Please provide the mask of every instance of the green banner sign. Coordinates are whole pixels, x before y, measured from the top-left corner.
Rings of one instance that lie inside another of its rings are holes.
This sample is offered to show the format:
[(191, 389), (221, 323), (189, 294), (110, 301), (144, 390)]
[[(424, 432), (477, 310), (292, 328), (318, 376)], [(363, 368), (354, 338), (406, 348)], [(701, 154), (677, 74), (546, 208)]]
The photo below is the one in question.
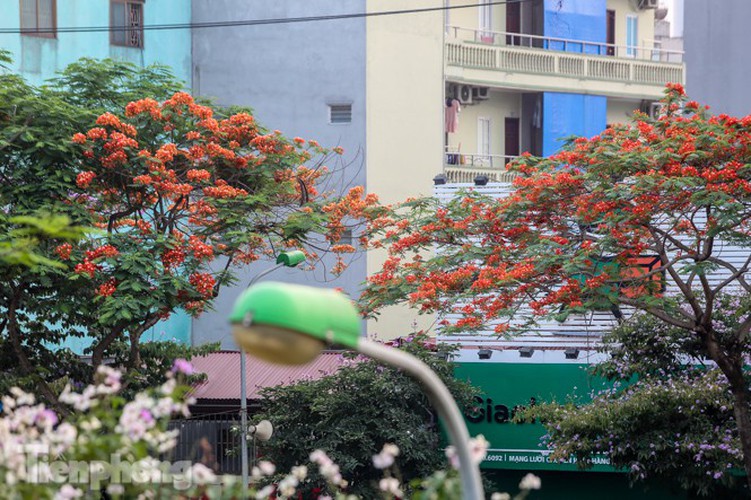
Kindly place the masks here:
[[(591, 394), (608, 386), (606, 382), (589, 374), (588, 365), (571, 363), (563, 364), (474, 362), (457, 364), (455, 376), (465, 379), (483, 391), (477, 399), (475, 407), (464, 412), (470, 435), (483, 434), (490, 444), (487, 456), (481, 467), (492, 469), (571, 470), (578, 470), (574, 459), (565, 462), (550, 461), (549, 451), (541, 441), (546, 432), (540, 423), (512, 423), (513, 415), (524, 407), (542, 402), (562, 402), (573, 401), (584, 404), (591, 399)], [(606, 456), (595, 457), (592, 470), (602, 472), (606, 471), (615, 472)]]

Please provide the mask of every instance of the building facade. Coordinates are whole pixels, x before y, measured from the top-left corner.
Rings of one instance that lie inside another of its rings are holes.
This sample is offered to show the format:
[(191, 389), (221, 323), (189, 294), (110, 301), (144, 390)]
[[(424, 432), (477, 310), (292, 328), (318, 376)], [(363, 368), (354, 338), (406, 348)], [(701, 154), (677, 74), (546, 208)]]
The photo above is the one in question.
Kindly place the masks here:
[[(535, 0), (504, 4), (426, 0), (403, 2), (323, 0), (278, 2), (267, 0), (222, 0), (217, 3), (193, 2), (193, 21), (199, 23), (225, 20), (309, 18), (301, 22), (193, 30), (193, 78), (195, 94), (213, 97), (221, 104), (252, 105), (265, 126), (345, 149), (345, 164), (333, 181), (336, 186), (363, 185), (385, 203), (399, 202), (411, 196), (431, 195), (430, 179), (443, 171), (450, 183), (471, 181), (480, 173), (501, 181), (508, 160), (524, 151), (547, 155), (558, 149), (562, 137), (597, 134), (609, 123), (624, 121), (635, 108), (649, 112), (652, 102), (660, 98), (666, 81), (683, 81), (683, 66), (678, 53), (669, 58), (654, 44), (654, 2), (646, 0)], [(330, 282), (322, 268), (312, 274), (293, 272), (275, 274), (273, 278), (326, 286), (339, 286), (355, 297), (367, 276), (379, 270), (384, 256), (376, 252), (359, 255), (343, 276)], [(432, 324), (434, 320), (400, 308), (391, 308), (366, 325), (367, 334), (389, 339)], [(219, 341), (230, 347), (229, 330), (223, 322), (241, 287), (220, 293), (215, 311), (194, 322), (194, 342)], [(446, 102), (456, 99), (461, 110), (453, 126), (447, 127)], [(315, 18), (366, 12), (368, 16), (319, 20)], [(251, 268), (240, 281), (249, 281), (259, 270)]]
[(733, 39), (740, 39), (745, 30), (744, 21), (751, 13), (751, 3), (740, 0), (728, 0), (723, 3), (687, 1), (685, 5), (684, 31), (683, 35), (686, 54), (687, 68), (686, 91), (691, 98), (710, 106), (710, 111), (715, 114), (725, 113), (736, 116), (745, 116), (751, 113), (751, 95), (748, 91), (748, 83), (751, 78), (751, 58), (743, 46), (729, 42)]
[[(19, 30), (23, 33), (0, 33), (0, 47), (10, 51), (14, 59), (11, 69), (23, 75), (30, 83), (39, 84), (82, 57), (109, 58), (130, 62), (140, 66), (158, 63), (170, 66), (178, 78), (190, 84), (190, 29), (143, 31), (143, 25), (190, 23), (190, 2), (167, 0), (7, 0), (3, 2), (0, 29)], [(87, 30), (72, 31), (71, 28), (96, 28)]]

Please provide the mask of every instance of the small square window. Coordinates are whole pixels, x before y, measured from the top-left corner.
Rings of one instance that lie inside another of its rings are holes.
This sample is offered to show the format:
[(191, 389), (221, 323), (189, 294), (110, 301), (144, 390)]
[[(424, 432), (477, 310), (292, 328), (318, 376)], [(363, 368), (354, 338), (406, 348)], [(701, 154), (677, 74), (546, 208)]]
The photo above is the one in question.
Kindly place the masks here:
[(113, 45), (117, 45), (129, 47), (143, 48), (143, 2), (136, 0), (111, 0), (110, 3), (110, 40)]
[(329, 107), (329, 123), (334, 124), (340, 124), (351, 123), (352, 119), (352, 104), (330, 104)]
[(55, 38), (56, 34), (56, 0), (21, 0), (20, 5), (20, 12), (21, 18), (20, 22), (21, 34), (26, 35), (50, 38)]

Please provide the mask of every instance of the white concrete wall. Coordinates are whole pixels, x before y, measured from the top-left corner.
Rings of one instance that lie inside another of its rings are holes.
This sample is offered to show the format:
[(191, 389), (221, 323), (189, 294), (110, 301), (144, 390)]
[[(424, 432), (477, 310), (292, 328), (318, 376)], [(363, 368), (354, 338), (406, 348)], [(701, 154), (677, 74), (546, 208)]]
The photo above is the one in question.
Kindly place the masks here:
[(633, 115), (634, 110), (638, 110), (640, 105), (640, 101), (611, 99), (608, 99), (607, 104), (607, 124), (628, 123)]

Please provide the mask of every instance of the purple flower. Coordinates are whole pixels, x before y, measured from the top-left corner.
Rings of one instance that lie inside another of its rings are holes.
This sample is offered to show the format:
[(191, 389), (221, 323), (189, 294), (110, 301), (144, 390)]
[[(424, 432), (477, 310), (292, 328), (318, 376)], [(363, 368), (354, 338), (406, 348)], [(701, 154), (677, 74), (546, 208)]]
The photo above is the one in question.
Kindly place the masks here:
[(148, 424), (153, 423), (154, 419), (152, 413), (147, 409), (142, 409), (140, 412), (140, 416), (143, 421)]
[(180, 358), (175, 360), (172, 368), (172, 372), (176, 374), (181, 373), (187, 375), (191, 375), (194, 373), (194, 369), (191, 363), (184, 359)]
[(45, 409), (41, 411), (36, 415), (36, 422), (42, 426), (48, 425), (51, 427), (58, 423), (58, 418), (55, 412), (49, 409)]

